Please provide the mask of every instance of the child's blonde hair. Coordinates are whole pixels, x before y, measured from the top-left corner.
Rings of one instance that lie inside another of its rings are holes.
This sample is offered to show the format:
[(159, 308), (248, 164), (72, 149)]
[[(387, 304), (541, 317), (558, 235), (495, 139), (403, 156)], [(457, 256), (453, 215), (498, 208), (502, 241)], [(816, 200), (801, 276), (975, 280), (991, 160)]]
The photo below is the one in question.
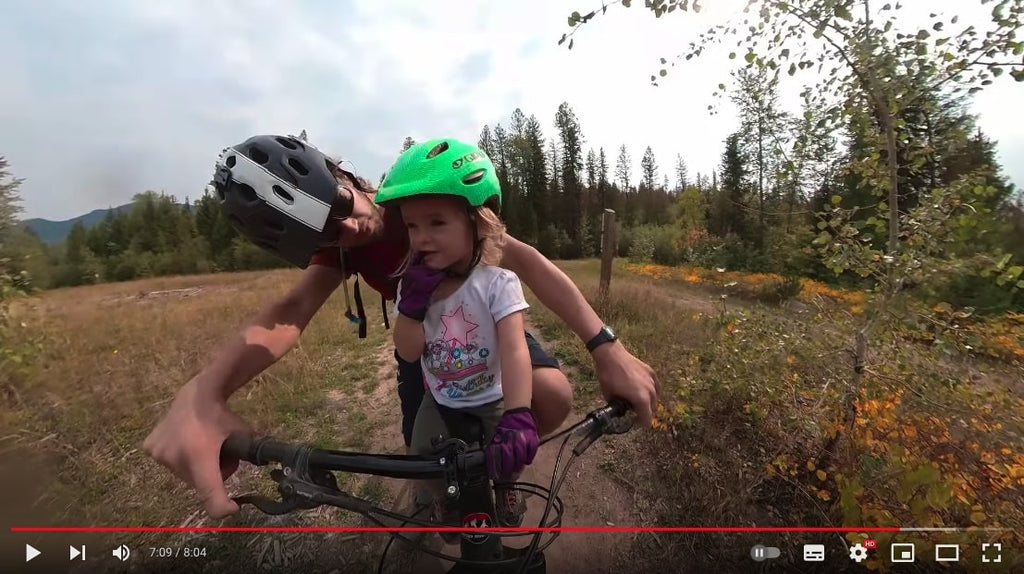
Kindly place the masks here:
[(501, 261), (504, 245), (506, 227), (498, 214), (488, 206), (481, 206), (476, 208), (475, 218), (478, 247), (480, 254), (479, 263), (490, 266), (499, 266)]

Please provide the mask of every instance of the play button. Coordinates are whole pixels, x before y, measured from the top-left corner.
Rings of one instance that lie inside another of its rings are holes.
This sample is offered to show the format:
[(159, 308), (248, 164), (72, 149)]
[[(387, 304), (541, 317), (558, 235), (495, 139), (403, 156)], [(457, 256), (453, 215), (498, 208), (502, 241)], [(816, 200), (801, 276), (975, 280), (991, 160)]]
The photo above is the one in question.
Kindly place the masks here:
[(39, 551), (32, 546), (26, 543), (26, 559), (25, 557), (26, 563), (30, 561), (39, 555), (40, 555), (40, 551)]

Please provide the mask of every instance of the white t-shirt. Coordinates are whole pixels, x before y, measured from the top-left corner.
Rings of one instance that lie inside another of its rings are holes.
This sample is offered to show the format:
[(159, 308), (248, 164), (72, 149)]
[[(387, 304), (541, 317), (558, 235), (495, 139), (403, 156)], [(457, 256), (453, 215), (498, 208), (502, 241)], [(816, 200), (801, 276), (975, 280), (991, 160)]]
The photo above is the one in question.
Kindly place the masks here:
[(444, 299), (432, 301), (424, 320), (425, 350), (420, 360), (426, 382), (437, 403), (455, 408), (463, 408), (479, 406), (502, 398), (501, 367), (495, 323), (512, 313), (528, 308), (519, 279), (513, 272), (497, 267), (477, 265), (457, 290)]

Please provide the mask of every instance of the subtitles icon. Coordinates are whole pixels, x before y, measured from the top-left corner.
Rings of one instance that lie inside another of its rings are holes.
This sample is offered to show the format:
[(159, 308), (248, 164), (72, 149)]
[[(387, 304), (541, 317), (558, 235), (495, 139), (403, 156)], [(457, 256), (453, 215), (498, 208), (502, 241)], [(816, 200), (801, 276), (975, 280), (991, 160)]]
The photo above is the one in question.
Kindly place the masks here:
[(130, 549), (126, 545), (122, 545), (112, 551), (112, 555), (122, 561), (126, 561), (130, 555)]
[(805, 562), (825, 562), (825, 545), (821, 544), (805, 544), (803, 547), (803, 558)]

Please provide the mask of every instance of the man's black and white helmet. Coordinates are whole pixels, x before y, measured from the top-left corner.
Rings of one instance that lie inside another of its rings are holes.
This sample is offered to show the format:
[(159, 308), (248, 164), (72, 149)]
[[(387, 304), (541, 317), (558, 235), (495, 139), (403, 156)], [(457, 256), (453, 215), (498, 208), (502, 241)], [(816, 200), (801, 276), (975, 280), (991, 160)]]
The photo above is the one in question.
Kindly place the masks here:
[(317, 148), (293, 136), (259, 135), (223, 150), (217, 161), (212, 185), (213, 191), (230, 221), (242, 235), (260, 247), (301, 268), (307, 267), (315, 250), (338, 239), (336, 227), (328, 224), (330, 219), (344, 218), (352, 213), (352, 193), (339, 193), (334, 162)]

